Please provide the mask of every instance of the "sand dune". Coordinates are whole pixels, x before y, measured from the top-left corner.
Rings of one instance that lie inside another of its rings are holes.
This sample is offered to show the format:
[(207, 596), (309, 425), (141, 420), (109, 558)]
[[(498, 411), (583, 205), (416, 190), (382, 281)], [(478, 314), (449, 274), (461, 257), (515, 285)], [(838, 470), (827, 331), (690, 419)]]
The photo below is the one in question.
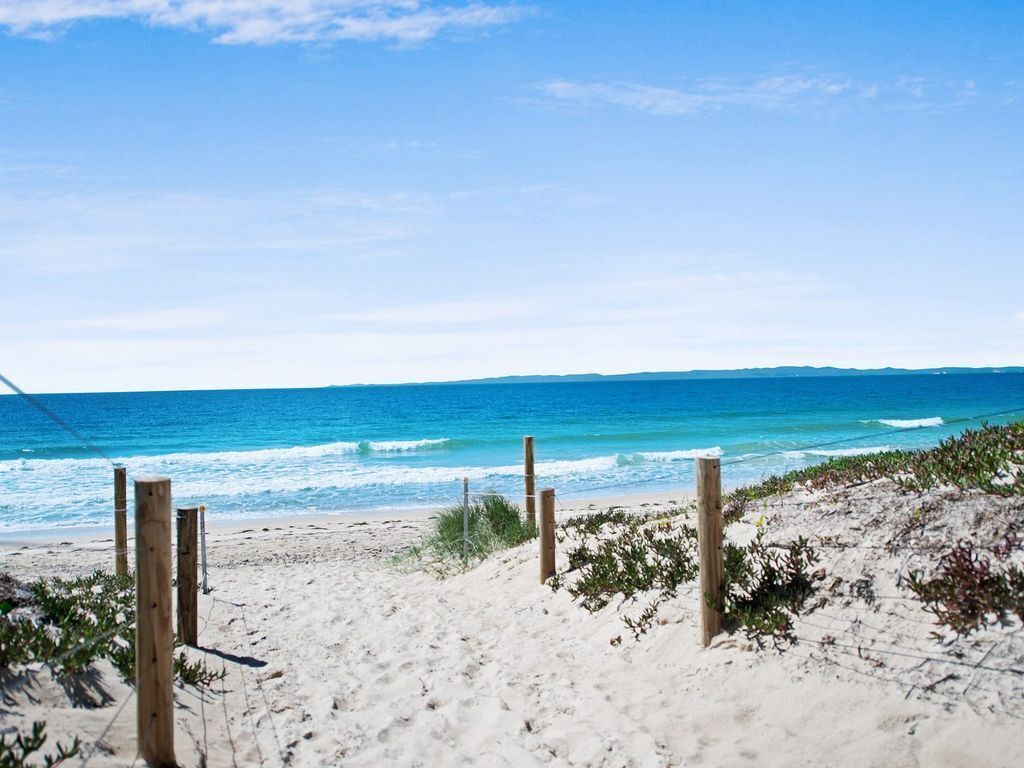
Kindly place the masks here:
[[(758, 649), (741, 634), (720, 636), (707, 651), (699, 647), (694, 593), (685, 591), (663, 608), (653, 629), (637, 643), (623, 625), (618, 604), (591, 615), (572, 602), (567, 593), (538, 585), (535, 543), (510, 551), (445, 580), (394, 566), (390, 558), (421, 537), (424, 519), (291, 521), (249, 529), (215, 529), (210, 538), (212, 595), (199, 597), (201, 649), (190, 651), (228, 674), (209, 691), (176, 687), (178, 760), (185, 765), (235, 766), (526, 765), (577, 766), (1004, 766), (1024, 763), (1024, 743), (1017, 737), (1024, 710), (1024, 675), (999, 670), (1024, 668), (1024, 640), (1019, 626), (984, 632), (958, 645), (934, 641), (930, 617), (911, 601), (881, 599), (908, 594), (894, 578), (912, 556), (873, 547), (892, 534), (902, 513), (922, 500), (877, 485), (827, 494), (793, 493), (759, 509), (780, 541), (800, 530), (859, 546), (821, 550), (829, 576), (826, 604), (797, 622), (802, 641), (784, 650)], [(104, 661), (73, 697), (42, 670), (5, 683), (4, 726), (45, 718), (54, 737), (82, 736), (88, 766), (124, 766), (136, 755), (132, 692)], [(109, 543), (86, 541), (6, 550), (6, 562), (19, 577), (84, 572), (109, 563)], [(1009, 502), (935, 495), (935, 504), (957, 509), (964, 527), (1024, 513)], [(875, 602), (855, 599), (853, 583), (870, 576)], [(81, 697), (103, 694), (102, 707), (80, 707)], [(939, 527), (930, 535), (949, 536), (957, 532)], [(643, 509), (668, 502), (647, 497)], [(830, 646), (816, 642), (827, 635), (838, 639)], [(728, 530), (742, 538), (744, 522)]]

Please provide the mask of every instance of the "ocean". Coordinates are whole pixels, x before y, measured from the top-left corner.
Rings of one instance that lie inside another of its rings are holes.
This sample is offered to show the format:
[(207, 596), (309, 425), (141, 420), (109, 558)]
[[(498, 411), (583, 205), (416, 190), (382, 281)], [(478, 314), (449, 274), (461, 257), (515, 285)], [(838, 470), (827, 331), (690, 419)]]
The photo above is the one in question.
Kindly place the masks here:
[[(300, 389), (42, 395), (37, 398), (132, 476), (158, 474), (171, 476), (175, 504), (203, 503), (211, 520), (434, 507), (461, 499), (461, 478), (469, 476), (472, 490), (522, 495), (522, 437), (535, 436), (537, 488), (552, 486), (561, 498), (693, 489), (694, 455), (722, 456), (724, 485), (731, 487), (837, 456), (900, 448), (927, 447), (980, 421), (961, 422), (979, 415), (1021, 409), (987, 419), (992, 424), (1024, 418), (1024, 374), (872, 376), (859, 377), (351, 387)], [(21, 397), (0, 396), (0, 533), (44, 529), (112, 526), (112, 464), (52, 422)]]

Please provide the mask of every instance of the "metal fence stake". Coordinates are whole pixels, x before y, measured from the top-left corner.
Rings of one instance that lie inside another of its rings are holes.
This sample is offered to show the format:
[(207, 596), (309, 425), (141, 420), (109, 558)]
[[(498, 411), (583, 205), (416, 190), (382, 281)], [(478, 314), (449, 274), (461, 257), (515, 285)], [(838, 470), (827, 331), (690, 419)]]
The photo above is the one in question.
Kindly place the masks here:
[(468, 562), (469, 526), (469, 482), (468, 477), (464, 477), (463, 484), (464, 484), (463, 493), (463, 560), (465, 566)]

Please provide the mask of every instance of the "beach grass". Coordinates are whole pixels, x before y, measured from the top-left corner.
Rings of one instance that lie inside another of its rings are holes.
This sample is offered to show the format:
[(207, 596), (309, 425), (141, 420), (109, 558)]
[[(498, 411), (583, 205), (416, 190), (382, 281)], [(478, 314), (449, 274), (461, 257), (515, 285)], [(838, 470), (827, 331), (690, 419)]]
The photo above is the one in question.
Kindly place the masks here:
[[(472, 497), (467, 510), (461, 503), (444, 508), (431, 518), (430, 528), (419, 545), (410, 549), (400, 560), (427, 566), (431, 570), (444, 574), (462, 565), (481, 560), (496, 552), (518, 546), (538, 536), (537, 527), (526, 520), (520, 507), (505, 497), (497, 494), (487, 493)], [(462, 560), (465, 552), (467, 560)]]

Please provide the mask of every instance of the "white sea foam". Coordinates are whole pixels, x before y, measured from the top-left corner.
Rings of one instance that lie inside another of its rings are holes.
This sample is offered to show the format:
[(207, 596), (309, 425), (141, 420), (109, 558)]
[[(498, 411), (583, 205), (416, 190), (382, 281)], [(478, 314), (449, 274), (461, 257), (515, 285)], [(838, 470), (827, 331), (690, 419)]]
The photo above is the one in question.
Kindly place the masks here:
[(141, 456), (125, 457), (114, 461), (129, 464), (154, 461), (239, 464), (269, 463), (284, 460), (308, 459), (356, 453), (361, 449), (358, 442), (340, 441), (320, 445), (259, 449), (244, 451), (226, 451), (203, 453), (174, 453), (151, 456)]
[[(270, 449), (263, 451), (173, 454), (134, 457), (123, 460), (132, 476), (145, 474), (170, 475), (176, 498), (224, 498), (253, 497), (253, 507), (265, 503), (259, 496), (353, 490), (374, 492), (396, 486), (446, 486), (467, 477), (476, 485), (503, 484), (522, 475), (522, 464), (487, 466), (423, 466), (359, 461), (357, 452), (346, 443), (307, 449)], [(54, 489), (59, 487), (66, 507), (95, 505), (106, 508), (110, 466), (104, 459), (84, 459), (23, 459), (0, 462), (0, 471), (5, 472), (5, 493), (0, 506), (15, 509), (44, 508)], [(534, 469), (538, 476), (553, 481), (593, 479), (617, 468), (617, 456), (611, 455), (571, 460), (539, 461)]]
[(440, 447), (450, 442), (449, 438), (439, 438), (437, 439), (403, 440), (389, 441), (365, 441), (359, 444), (361, 449), (371, 452), (406, 452)]
[(658, 463), (665, 462), (672, 462), (692, 460), (705, 457), (720, 457), (725, 453), (719, 446), (698, 449), (657, 452), (641, 452), (630, 454), (620, 454), (617, 461), (621, 465), (626, 465), (650, 462)]
[(815, 449), (800, 450), (788, 451), (783, 454), (788, 458), (801, 458), (805, 456), (840, 457), (858, 456), (879, 453), (891, 450), (890, 446), (886, 445), (884, 446), (875, 446), (851, 448)]
[(945, 424), (943, 417), (932, 417), (917, 419), (886, 419), (866, 420), (862, 423), (876, 423), (895, 428), (923, 428), (941, 426)]
[[(318, 445), (233, 451), (199, 452), (181, 452), (153, 455), (142, 455), (114, 457), (114, 463), (132, 466), (149, 466), (155, 464), (194, 464), (208, 467), (220, 464), (236, 466), (285, 462), (300, 462), (305, 460), (364, 453), (408, 452), (439, 447), (450, 442), (447, 438), (401, 441), (341, 441)], [(106, 461), (98, 458), (36, 459), (26, 458), (0, 461), (0, 471), (22, 469), (64, 471), (92, 466), (107, 466)]]

